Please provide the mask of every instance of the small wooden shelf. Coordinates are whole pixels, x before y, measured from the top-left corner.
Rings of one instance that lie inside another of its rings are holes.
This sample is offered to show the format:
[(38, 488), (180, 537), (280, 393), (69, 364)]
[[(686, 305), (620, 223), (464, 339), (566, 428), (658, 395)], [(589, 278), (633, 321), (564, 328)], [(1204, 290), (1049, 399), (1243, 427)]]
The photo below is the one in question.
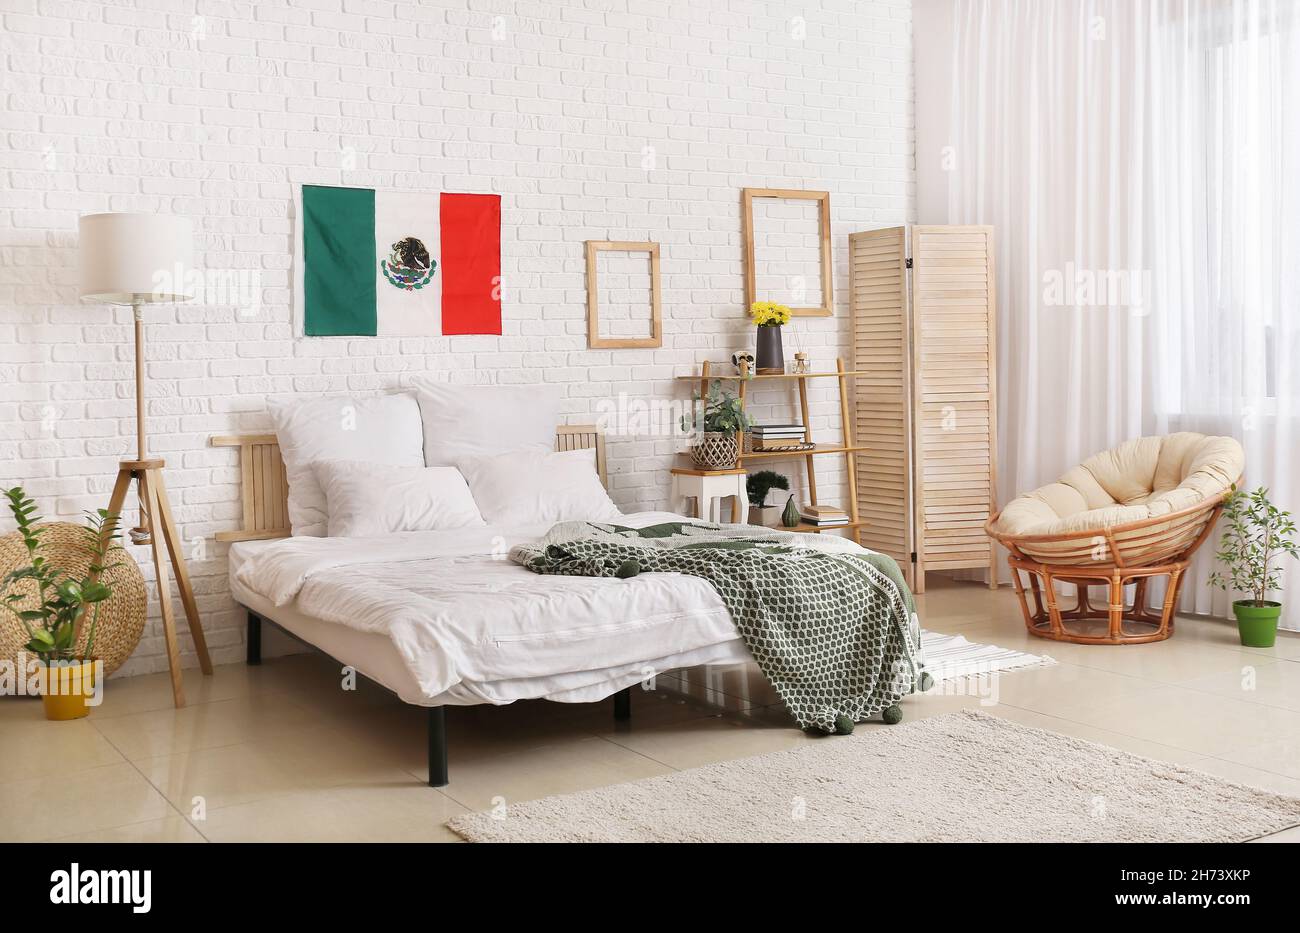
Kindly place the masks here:
[(792, 458), (823, 454), (841, 454), (861, 452), (869, 448), (862, 446), (845, 446), (841, 444), (833, 444), (817, 443), (812, 449), (800, 450), (772, 451), (750, 451), (741, 453), (738, 457), (738, 463), (750, 459), (769, 459)]
[(739, 466), (729, 469), (711, 469), (698, 466), (688, 454), (678, 454), (674, 466), (669, 471), (674, 474), (696, 476), (736, 475), (748, 472)]
[(778, 526), (773, 530), (817, 534), (838, 530), (856, 529), (870, 524), (864, 521), (852, 521), (844, 524), (825, 526), (818, 526), (803, 522), (793, 527)]
[[(711, 373), (706, 377), (710, 380), (735, 381), (792, 380), (800, 380), (812, 378), (820, 378), (868, 375), (868, 371), (852, 371), (838, 372), (832, 371), (802, 374), (787, 373), (783, 374), (759, 374), (746, 377)], [(675, 379), (698, 382), (704, 377), (698, 375), (678, 375)]]

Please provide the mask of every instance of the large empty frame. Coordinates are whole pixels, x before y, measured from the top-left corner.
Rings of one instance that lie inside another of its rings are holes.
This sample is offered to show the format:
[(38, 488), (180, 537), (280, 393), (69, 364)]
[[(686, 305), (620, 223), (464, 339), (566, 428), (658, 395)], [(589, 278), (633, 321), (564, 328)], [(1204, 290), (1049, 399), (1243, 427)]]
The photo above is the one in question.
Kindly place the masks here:
[(743, 188), (742, 193), (742, 216), (744, 243), (744, 269), (746, 310), (757, 300), (757, 273), (755, 257), (755, 238), (753, 204), (754, 198), (797, 200), (810, 200), (818, 202), (819, 215), (818, 226), (820, 265), (819, 274), (822, 306), (790, 308), (794, 316), (831, 316), (833, 312), (831, 234), (829, 192), (777, 189)]
[[(588, 348), (659, 348), (662, 344), (659, 243), (650, 242), (599, 241), (586, 241), (587, 294), (588, 298)], [(650, 261), (651, 332), (649, 337), (602, 337), (600, 333), (597, 258), (601, 251), (614, 252), (648, 252)]]

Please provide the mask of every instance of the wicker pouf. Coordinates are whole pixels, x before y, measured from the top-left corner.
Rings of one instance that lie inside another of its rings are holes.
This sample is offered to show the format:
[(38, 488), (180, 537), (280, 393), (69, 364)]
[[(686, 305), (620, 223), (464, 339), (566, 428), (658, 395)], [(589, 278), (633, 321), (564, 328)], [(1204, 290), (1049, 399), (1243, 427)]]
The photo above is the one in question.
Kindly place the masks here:
[[(105, 581), (112, 584), (114, 594), (100, 605), (93, 652), (104, 662), (105, 673), (110, 674), (122, 665), (135, 649), (141, 637), (146, 619), (146, 591), (143, 577), (132, 556), (115, 544), (107, 555), (106, 566), (119, 565), (106, 572)], [(90, 556), (86, 549), (84, 527), (69, 523), (50, 523), (42, 526), (40, 554), (56, 567), (80, 579), (89, 571)], [(15, 659), (28, 640), (26, 631), (12, 612), (0, 611), (0, 659)], [(18, 532), (0, 536), (0, 580), (12, 571), (29, 563), (29, 556)], [(34, 608), (36, 588), (34, 581), (22, 580), (9, 591), (28, 594), (30, 599), (17, 604), (18, 609)], [(83, 648), (90, 629), (88, 622), (84, 627), (79, 647)]]

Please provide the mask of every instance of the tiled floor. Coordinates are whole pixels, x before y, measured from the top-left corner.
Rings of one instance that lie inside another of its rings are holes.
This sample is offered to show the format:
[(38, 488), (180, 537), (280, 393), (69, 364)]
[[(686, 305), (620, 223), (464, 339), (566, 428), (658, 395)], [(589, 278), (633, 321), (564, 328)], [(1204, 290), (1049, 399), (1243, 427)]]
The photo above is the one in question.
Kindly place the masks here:
[[(708, 763), (783, 749), (811, 740), (789, 725), (771, 689), (755, 670), (742, 667), (678, 672), (660, 677), (655, 692), (635, 692), (631, 723), (615, 724), (610, 702), (580, 706), (536, 702), (450, 710), (451, 784), (439, 791), (424, 786), (424, 715), (368, 684), (346, 693), (332, 663), (317, 654), (267, 660), (263, 667), (220, 666), (211, 679), (187, 670), (188, 708), (173, 710), (166, 674), (108, 682), (104, 704), (86, 721), (46, 723), (38, 700), (0, 699), (0, 841), (55, 839), (144, 841), (309, 840), (450, 840), (443, 821), (458, 812), (625, 781)], [(903, 701), (908, 721), (972, 705), (1018, 721), (1208, 771), (1236, 781), (1300, 795), (1300, 637), (1283, 635), (1275, 649), (1242, 649), (1231, 623), (1181, 618), (1173, 640), (1153, 645), (1108, 647), (1060, 645), (1026, 635), (1011, 593), (937, 580), (919, 603), (926, 628), (1057, 658), (1059, 666), (1009, 673), (996, 680), (996, 698), (932, 693)], [(1270, 841), (1300, 841), (1299, 827), (1270, 837)]]

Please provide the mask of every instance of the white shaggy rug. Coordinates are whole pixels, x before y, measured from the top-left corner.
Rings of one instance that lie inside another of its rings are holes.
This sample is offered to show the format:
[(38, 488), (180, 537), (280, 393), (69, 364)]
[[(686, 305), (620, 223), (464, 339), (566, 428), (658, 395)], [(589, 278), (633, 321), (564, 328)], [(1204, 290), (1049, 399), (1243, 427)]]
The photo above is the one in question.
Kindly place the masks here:
[(849, 736), (828, 736), (787, 751), (713, 765), (583, 792), (510, 805), (504, 812), (466, 814), (446, 824), (468, 840), (487, 842), (621, 841), (626, 842), (890, 842), (919, 841), (1224, 842), (1243, 841), (1300, 824), (1300, 799), (1239, 785), (1208, 774), (1012, 722), (977, 711), (967, 710), (891, 727), (861, 728)]

